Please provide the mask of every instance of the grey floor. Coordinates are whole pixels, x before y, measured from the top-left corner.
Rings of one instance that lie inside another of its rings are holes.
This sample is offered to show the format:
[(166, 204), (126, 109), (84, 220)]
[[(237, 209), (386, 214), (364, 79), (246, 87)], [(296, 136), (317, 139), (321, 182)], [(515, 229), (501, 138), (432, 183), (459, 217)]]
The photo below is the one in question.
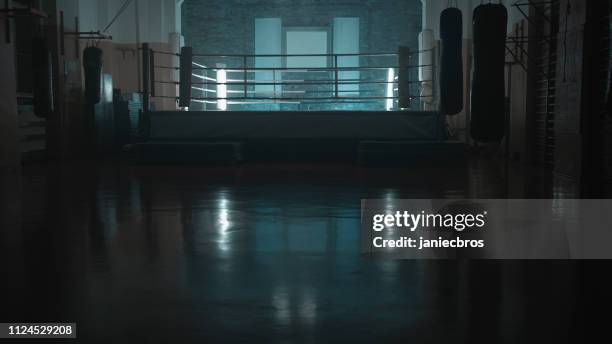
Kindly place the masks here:
[(359, 255), (360, 198), (406, 198), (527, 198), (576, 197), (576, 186), (537, 169), (509, 168), (492, 161), (473, 161), (468, 168), (444, 169), (369, 169), (348, 165), (269, 164), (228, 167), (134, 167), (111, 163), (80, 163), (25, 167), (22, 177), (4, 175), (2, 180), (0, 246), (1, 290), (0, 322), (77, 322), (79, 343), (221, 343), (244, 342), (279, 343), (563, 343), (576, 342), (584, 299), (590, 287), (584, 285), (585, 275), (598, 263), (494, 261), (375, 261)]

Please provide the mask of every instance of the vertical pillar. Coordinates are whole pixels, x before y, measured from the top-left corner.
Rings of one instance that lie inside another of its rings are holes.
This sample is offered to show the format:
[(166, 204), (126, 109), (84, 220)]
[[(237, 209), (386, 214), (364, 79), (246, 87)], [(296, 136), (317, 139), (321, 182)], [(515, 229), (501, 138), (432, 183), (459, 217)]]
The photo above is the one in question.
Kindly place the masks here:
[(411, 106), (410, 83), (410, 70), (411, 53), (409, 48), (404, 46), (399, 46), (398, 68), (398, 87), (399, 109), (409, 109)]
[(243, 92), (244, 90), (244, 98), (247, 99), (248, 97), (248, 87), (247, 68), (248, 61), (247, 59), (247, 55), (243, 56), (243, 64), (244, 72), (243, 70), (244, 87)]
[(0, 66), (0, 80), (2, 80), (2, 87), (0, 87), (0, 174), (4, 168), (12, 169), (17, 168), (20, 164), (19, 139), (19, 134), (17, 110), (17, 98), (15, 66), (14, 57), (15, 57), (14, 44), (15, 40), (12, 34), (15, 31), (11, 29), (13, 19), (5, 18), (2, 20), (10, 23), (5, 26), (3, 22), (0, 26), (1, 36), (5, 36), (10, 35), (10, 40), (0, 40), (0, 60), (4, 62)]
[(179, 98), (179, 108), (189, 108), (191, 101), (192, 81), (192, 71), (193, 51), (191, 47), (183, 47), (181, 50), (180, 63)]
[(334, 65), (335, 69), (334, 71), (335, 91), (335, 98), (339, 98), (339, 74), (338, 55), (336, 54), (334, 54)]
[(150, 50), (149, 69), (150, 89), (151, 97), (155, 97), (156, 96), (155, 83), (155, 52), (152, 50)]
[(3, 230), (14, 228), (22, 219), (21, 179), (20, 164), (19, 131), (17, 109), (17, 98), (15, 66), (15, 53), (14, 20), (4, 16), (0, 21), (0, 43), (0, 79), (2, 83), (0, 90), (0, 229), (0, 240), (3, 244), (3, 256), (8, 257), (21, 255), (18, 249), (19, 245), (11, 245), (22, 241), (22, 230)]
[(180, 33), (175, 32), (170, 34), (169, 43), (170, 41), (171, 51), (174, 55), (171, 56), (171, 66), (174, 68), (171, 73), (172, 77), (171, 81), (177, 83), (172, 85), (168, 84), (160, 84), (159, 86), (164, 89), (164, 95), (169, 95), (177, 98), (172, 99), (172, 103), (168, 103), (166, 106), (167, 109), (178, 109), (179, 81), (180, 75), (179, 71), (180, 63), (179, 54), (182, 43), (181, 42), (182, 38)]
[(143, 111), (145, 116), (148, 116), (148, 112), (150, 111), (150, 80), (149, 76), (150, 70), (150, 51), (148, 43), (142, 43), (142, 75), (143, 97)]

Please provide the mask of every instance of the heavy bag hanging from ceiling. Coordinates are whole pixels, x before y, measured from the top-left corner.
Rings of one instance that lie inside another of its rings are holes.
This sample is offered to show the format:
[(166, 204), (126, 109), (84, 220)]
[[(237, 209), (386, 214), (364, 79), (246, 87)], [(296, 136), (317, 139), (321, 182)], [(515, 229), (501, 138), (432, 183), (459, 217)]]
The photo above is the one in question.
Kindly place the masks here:
[(440, 37), (441, 41), (440, 74), (440, 113), (444, 115), (455, 115), (461, 112), (464, 106), (463, 101), (463, 67), (462, 44), (463, 29), (462, 12), (457, 8), (448, 8), (442, 12), (440, 19)]
[(101, 74), (102, 72), (103, 54), (102, 50), (96, 47), (88, 47), (84, 50), (83, 57), (83, 65), (85, 76), (85, 97), (88, 104), (94, 105), (100, 102), (101, 94)]
[(53, 83), (53, 76), (51, 52), (48, 46), (47, 40), (41, 37), (33, 38), (32, 45), (32, 55), (33, 89), (33, 107), (34, 113), (37, 117), (46, 118), (50, 117), (54, 110)]
[(474, 10), (473, 21), (473, 32), (474, 36), (473, 47), (474, 64), (471, 99), (471, 135), (474, 140), (481, 142), (498, 142), (502, 140), (505, 134), (505, 58), (505, 49), (508, 14), (504, 4), (485, 4), (479, 6)]

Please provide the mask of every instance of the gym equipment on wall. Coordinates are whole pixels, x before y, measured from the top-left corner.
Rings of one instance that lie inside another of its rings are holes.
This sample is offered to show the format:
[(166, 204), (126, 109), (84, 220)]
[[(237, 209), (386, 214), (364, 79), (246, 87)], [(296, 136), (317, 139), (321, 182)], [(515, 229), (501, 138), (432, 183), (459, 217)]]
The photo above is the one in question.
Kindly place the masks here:
[(506, 7), (501, 4), (484, 4), (479, 6), (474, 10), (473, 21), (473, 33), (474, 37), (473, 46), (474, 66), (471, 97), (471, 136), (476, 141), (488, 143), (501, 141), (505, 135), (506, 125), (505, 113), (506, 109), (505, 100), (505, 49), (508, 15)]
[(83, 55), (83, 64), (85, 76), (85, 97), (88, 104), (93, 105), (98, 104), (100, 101), (102, 64), (103, 62), (103, 53), (101, 49), (92, 46), (85, 49)]
[(440, 60), (440, 113), (444, 115), (455, 115), (461, 112), (464, 106), (463, 101), (463, 66), (462, 45), (463, 27), (462, 12), (457, 8), (452, 7), (444, 10), (441, 15), (440, 20), (441, 55)]
[(42, 118), (47, 118), (51, 116), (54, 110), (53, 75), (51, 50), (50, 52), (47, 40), (41, 37), (33, 38), (32, 45), (32, 67), (34, 83), (33, 84), (33, 109), (36, 116)]

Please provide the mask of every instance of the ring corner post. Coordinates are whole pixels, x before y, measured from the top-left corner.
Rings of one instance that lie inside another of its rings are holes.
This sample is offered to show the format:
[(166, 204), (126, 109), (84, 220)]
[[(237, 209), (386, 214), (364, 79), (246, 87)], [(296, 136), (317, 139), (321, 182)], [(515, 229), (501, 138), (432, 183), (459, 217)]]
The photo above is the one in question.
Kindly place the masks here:
[(411, 109), (410, 81), (410, 69), (411, 52), (409, 47), (404, 46), (400, 46), (398, 52), (398, 99), (398, 105), (400, 109)]
[(193, 51), (191, 47), (182, 47), (181, 49), (179, 69), (180, 70), (179, 83), (179, 108), (184, 109), (189, 108), (191, 101), (192, 79), (192, 75)]
[(144, 134), (147, 139), (149, 135), (150, 123), (150, 69), (150, 49), (148, 43), (142, 43), (142, 102), (143, 106), (142, 109)]

